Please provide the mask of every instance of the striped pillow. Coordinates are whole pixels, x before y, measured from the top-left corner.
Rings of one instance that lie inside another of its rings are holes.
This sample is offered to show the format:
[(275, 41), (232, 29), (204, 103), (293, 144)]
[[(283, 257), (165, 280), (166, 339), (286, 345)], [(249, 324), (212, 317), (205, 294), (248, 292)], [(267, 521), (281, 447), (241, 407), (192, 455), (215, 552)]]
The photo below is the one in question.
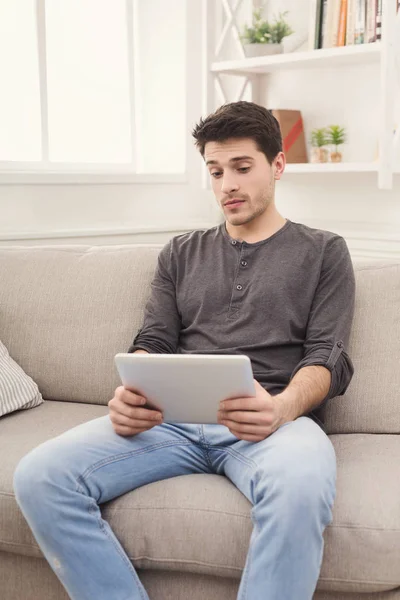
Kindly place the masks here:
[(0, 340), (0, 417), (8, 413), (18, 410), (31, 408), (43, 403), (43, 399), (37, 385), (10, 356), (8, 350)]

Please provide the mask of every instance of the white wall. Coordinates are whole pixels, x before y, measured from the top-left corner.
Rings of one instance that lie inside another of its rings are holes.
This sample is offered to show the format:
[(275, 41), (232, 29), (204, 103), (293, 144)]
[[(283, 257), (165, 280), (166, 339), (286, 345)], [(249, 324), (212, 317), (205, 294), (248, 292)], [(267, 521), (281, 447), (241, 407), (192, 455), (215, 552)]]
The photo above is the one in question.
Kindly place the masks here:
[[(372, 173), (336, 174), (292, 174), (286, 173), (277, 185), (276, 192), (277, 206), (285, 217), (313, 226), (336, 231), (345, 237), (353, 254), (358, 256), (384, 258), (400, 258), (400, 175), (395, 175), (393, 189), (389, 191), (378, 190), (377, 175)], [(365, 65), (356, 65), (345, 68), (292, 70), (266, 76), (262, 78), (261, 103), (271, 109), (275, 108), (301, 110), (309, 153), (310, 148), (309, 139), (312, 128), (336, 124), (346, 127), (349, 142), (343, 146), (343, 161), (370, 162), (376, 160), (380, 113), (380, 71), (377, 63)], [(268, 0), (266, 13), (269, 17), (288, 10), (288, 19), (296, 34), (284, 39), (285, 51), (308, 48), (309, 0)], [(224, 76), (222, 80), (230, 101), (241, 86), (243, 79)], [(223, 46), (221, 59), (240, 58), (236, 44), (231, 37)], [(250, 23), (251, 11), (251, 0), (244, 0), (240, 10), (240, 18)], [(398, 120), (400, 124), (400, 101), (397, 105)]]
[[(10, 243), (44, 239), (56, 241), (56, 235), (63, 241), (70, 239), (70, 243), (80, 243), (83, 236), (90, 243), (119, 243), (139, 241), (151, 241), (152, 235), (145, 235), (147, 231), (164, 230), (167, 234), (161, 238), (169, 239), (170, 231), (178, 232), (198, 227), (208, 226), (211, 222), (211, 193), (201, 189), (200, 185), (186, 184), (152, 184), (140, 185), (136, 184), (106, 185), (54, 185), (0, 186), (0, 244)], [(109, 241), (108, 235), (116, 237)], [(93, 234), (99, 239), (90, 239)]]
[[(369, 173), (347, 174), (288, 174), (278, 186), (277, 196), (278, 204), (288, 216), (315, 226), (337, 231), (344, 236), (353, 252), (365, 256), (389, 257), (400, 256), (400, 175), (395, 175), (393, 190), (379, 190), (377, 186), (377, 174)], [(325, 70), (319, 69), (284, 72), (272, 76), (265, 82), (264, 101), (267, 106), (302, 110), (308, 152), (310, 148), (309, 140), (311, 129), (337, 123), (345, 127), (348, 135), (348, 141), (343, 148), (343, 160), (354, 162), (373, 162), (377, 156), (377, 141), (379, 130), (379, 64)]]
[[(215, 225), (221, 218), (211, 192), (201, 187), (201, 156), (190, 146), (188, 182), (183, 184), (45, 185), (0, 185), (0, 244), (65, 243), (121, 243), (163, 241), (180, 232)], [(345, 236), (353, 255), (400, 258), (400, 175), (396, 176), (393, 191), (378, 190), (376, 174), (363, 174), (323, 175), (287, 174), (277, 186), (277, 205), (283, 215), (295, 221), (336, 231)], [(357, 67), (328, 73), (321, 71), (288, 72), (276, 75), (266, 82), (265, 102), (268, 107), (298, 108), (302, 111), (306, 130), (334, 122), (342, 123), (347, 127), (351, 141), (344, 149), (344, 160), (373, 160), (376, 150), (378, 95), (377, 66), (369, 65), (361, 69)], [(201, 54), (200, 2), (189, 2), (195, 25), (190, 32), (191, 43), (189, 50), (193, 67), (190, 80), (188, 121), (194, 125), (202, 113)], [(306, 28), (305, 12), (308, 8), (308, 0), (297, 2), (286, 0), (291, 11), (301, 10), (297, 37), (301, 40), (301, 27)], [(188, 132), (188, 143), (192, 143)]]
[(313, 182), (311, 190), (306, 175), (290, 175), (290, 180), (279, 182), (277, 193), (277, 203), (282, 213), (294, 221), (306, 223), (310, 226), (334, 231), (344, 236), (354, 256), (396, 259), (400, 259), (400, 177), (397, 176), (393, 191), (380, 191), (376, 189), (376, 175), (368, 174), (356, 175), (344, 174), (337, 177), (333, 175), (312, 175)]

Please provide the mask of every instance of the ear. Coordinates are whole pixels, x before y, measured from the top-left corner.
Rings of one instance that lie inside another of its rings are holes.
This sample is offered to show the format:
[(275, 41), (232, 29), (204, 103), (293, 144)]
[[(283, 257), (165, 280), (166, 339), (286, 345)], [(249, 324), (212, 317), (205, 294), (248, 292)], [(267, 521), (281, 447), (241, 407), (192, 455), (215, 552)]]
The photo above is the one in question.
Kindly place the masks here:
[(275, 158), (272, 165), (274, 173), (274, 179), (276, 180), (280, 180), (283, 173), (285, 169), (286, 164), (286, 160), (285, 155), (283, 152), (279, 152), (277, 156)]

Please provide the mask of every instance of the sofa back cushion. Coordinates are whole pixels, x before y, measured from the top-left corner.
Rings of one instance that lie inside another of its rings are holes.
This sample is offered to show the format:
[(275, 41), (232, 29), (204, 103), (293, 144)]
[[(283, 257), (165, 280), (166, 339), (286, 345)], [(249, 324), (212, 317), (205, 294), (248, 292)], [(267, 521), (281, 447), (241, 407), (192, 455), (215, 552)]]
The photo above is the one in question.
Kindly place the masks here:
[(113, 361), (117, 352), (126, 352), (140, 326), (158, 254), (162, 245), (87, 246), (79, 245), (25, 247), (5, 246), (0, 248), (0, 338), (7, 347), (11, 356), (37, 384), (44, 399), (105, 404), (113, 397), (115, 388), (122, 384)]
[(400, 264), (386, 264), (380, 261), (370, 263), (358, 261), (354, 263), (356, 279), (356, 294), (355, 313), (349, 345), (349, 352), (354, 364), (355, 372), (351, 383), (345, 395), (329, 401), (321, 413), (329, 433), (348, 433), (352, 432), (381, 433), (400, 433)]
[[(14, 359), (37, 383), (44, 399), (107, 404), (120, 382), (114, 363), (114, 355), (119, 352), (126, 352), (141, 324), (145, 305), (161, 245), (132, 245), (115, 246), (60, 245), (56, 246), (0, 246), (0, 337)], [(355, 368), (355, 374), (345, 396), (330, 401), (321, 413), (329, 433), (340, 432), (355, 432), (400, 433), (400, 367), (400, 264), (371, 263), (355, 262), (356, 280), (356, 308), (349, 349)]]

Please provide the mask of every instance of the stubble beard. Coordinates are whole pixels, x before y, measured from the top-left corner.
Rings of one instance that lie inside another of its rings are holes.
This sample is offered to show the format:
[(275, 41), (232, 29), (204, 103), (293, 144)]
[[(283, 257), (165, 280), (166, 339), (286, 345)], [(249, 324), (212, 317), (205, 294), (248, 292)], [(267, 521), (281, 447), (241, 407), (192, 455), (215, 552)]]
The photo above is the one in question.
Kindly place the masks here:
[[(261, 215), (266, 211), (273, 201), (273, 189), (271, 189), (272, 185), (269, 189), (264, 192), (263, 196), (259, 197), (255, 203), (255, 207), (251, 213), (246, 215), (236, 214), (235, 216), (234, 214), (226, 216), (227, 221), (235, 226), (238, 226), (246, 224), (252, 221)], [(251, 203), (247, 200), (246, 201), (251, 207)]]

